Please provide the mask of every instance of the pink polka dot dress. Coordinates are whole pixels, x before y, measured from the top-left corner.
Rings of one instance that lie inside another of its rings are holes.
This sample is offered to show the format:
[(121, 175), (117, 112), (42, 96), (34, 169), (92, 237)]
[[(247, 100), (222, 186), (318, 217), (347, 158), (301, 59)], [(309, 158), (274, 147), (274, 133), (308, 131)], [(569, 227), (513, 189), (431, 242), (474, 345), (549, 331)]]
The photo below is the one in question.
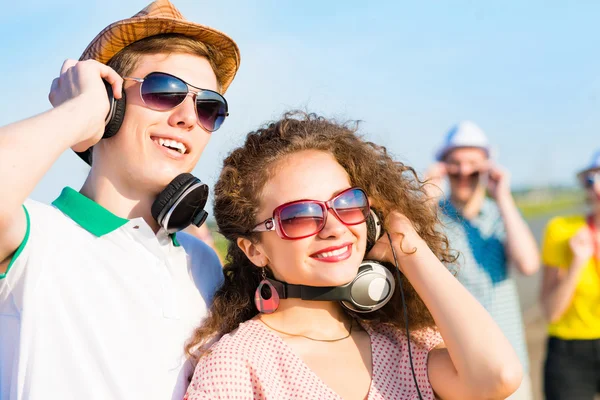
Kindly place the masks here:
[[(240, 324), (238, 330), (231, 334), (225, 335), (212, 347), (210, 353), (199, 360), (184, 400), (217, 399), (328, 399), (343, 400), (340, 396), (327, 386), (281, 338), (257, 320), (251, 320)], [(412, 375), (408, 353), (408, 342), (405, 335), (393, 328), (384, 326), (373, 328), (363, 326), (371, 338), (372, 358), (372, 379), (367, 400), (388, 400), (393, 399), (406, 400), (419, 399)], [(435, 399), (427, 374), (427, 360), (428, 352), (442, 342), (441, 336), (433, 330), (426, 330), (412, 333), (417, 340), (411, 342), (414, 368), (422, 399)]]

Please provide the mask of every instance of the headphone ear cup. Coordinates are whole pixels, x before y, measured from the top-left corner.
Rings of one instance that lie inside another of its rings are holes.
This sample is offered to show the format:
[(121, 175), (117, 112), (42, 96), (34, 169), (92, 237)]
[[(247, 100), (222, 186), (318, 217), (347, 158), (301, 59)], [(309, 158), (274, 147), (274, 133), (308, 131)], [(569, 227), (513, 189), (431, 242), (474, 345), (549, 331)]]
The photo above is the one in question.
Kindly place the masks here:
[(105, 86), (106, 85), (110, 103), (110, 108), (106, 123), (103, 139), (109, 138), (114, 136), (119, 130), (121, 126), (124, 119), (125, 112), (126, 106), (126, 95), (124, 90), (122, 91), (122, 95), (121, 99), (117, 99), (113, 97), (112, 87), (105, 82)]
[[(103, 136), (103, 139), (109, 138), (115, 135), (119, 130), (124, 119), (126, 104), (126, 95), (123, 89), (121, 99), (115, 99), (113, 95), (112, 86), (107, 81), (103, 80), (106, 88), (109, 101), (109, 112), (107, 115), (105, 122), (105, 128)], [(75, 152), (81, 158), (89, 165), (91, 165), (91, 148), (90, 148), (82, 152)]]
[(350, 290), (350, 299), (341, 302), (343, 306), (352, 311), (360, 313), (366, 313), (378, 310), (390, 301), (394, 293), (396, 284), (394, 277), (390, 270), (383, 265), (376, 261), (370, 260), (365, 260), (361, 263), (357, 276), (349, 286)]
[(153, 203), (151, 209), (151, 213), (155, 220), (162, 226), (162, 220), (169, 209), (176, 201), (178, 198), (185, 190), (191, 184), (198, 180), (196, 177), (188, 173), (182, 173), (172, 180), (169, 184), (157, 197)]
[(380, 216), (374, 209), (370, 209), (370, 213), (366, 220), (367, 228), (367, 239), (366, 250), (365, 254), (368, 254), (377, 241), (380, 239), (383, 234), (383, 229)]

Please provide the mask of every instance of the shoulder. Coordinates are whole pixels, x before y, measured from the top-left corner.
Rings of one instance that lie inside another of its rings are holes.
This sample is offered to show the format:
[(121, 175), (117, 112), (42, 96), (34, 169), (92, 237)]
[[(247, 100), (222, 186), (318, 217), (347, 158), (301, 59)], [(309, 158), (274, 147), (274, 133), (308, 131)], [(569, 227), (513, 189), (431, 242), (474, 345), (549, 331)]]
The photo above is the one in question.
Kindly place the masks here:
[(34, 220), (38, 223), (57, 222), (70, 220), (63, 213), (54, 206), (30, 199), (27, 199), (23, 205), (27, 212), (29, 216), (30, 220)]
[(208, 245), (204, 242), (196, 237), (185, 232), (177, 232), (176, 235), (177, 239), (181, 245), (190, 256), (202, 258), (204, 263), (211, 263), (216, 264), (220, 267), (220, 262), (218, 257), (214, 250)]
[[(4, 274), (0, 274), (0, 301), (6, 300), (8, 292), (19, 295), (12, 300), (19, 309), (23, 306), (20, 300), (23, 296), (23, 291), (26, 286), (33, 288), (43, 272), (47, 258), (52, 256), (56, 251), (57, 246), (63, 245), (65, 238), (70, 236), (65, 227), (69, 225), (69, 219), (53, 206), (27, 198), (23, 205), (26, 217), (26, 228), (25, 235), (15, 252)], [(32, 263), (30, 259), (42, 261)]]
[(177, 240), (184, 249), (187, 254), (191, 257), (191, 261), (194, 266), (201, 266), (202, 269), (214, 272), (216, 271), (221, 272), (221, 263), (215, 251), (208, 245), (194, 236), (184, 232), (178, 232), (176, 235)]
[(452, 204), (449, 199), (450, 198), (442, 198), (438, 203), (438, 216), (441, 218), (458, 218), (458, 213), (456, 209)]
[(492, 198), (486, 197), (483, 201), (481, 208), (481, 214), (488, 218), (493, 219), (501, 219), (501, 215), (499, 206)]
[(266, 330), (262, 327), (260, 322), (255, 320), (250, 320), (241, 323), (235, 330), (223, 336), (210, 348), (208, 357), (224, 352), (230, 354), (233, 358), (246, 360), (270, 347), (271, 339)]
[[(222, 337), (219, 341), (215, 343), (205, 355), (201, 357), (197, 364), (187, 392), (188, 398), (195, 398), (196, 394), (206, 393), (212, 398), (228, 398), (232, 391), (242, 398), (253, 398), (255, 378), (253, 372), (257, 366), (251, 355), (257, 351), (252, 349), (255, 345), (252, 340), (256, 331), (250, 321), (243, 323), (234, 331)], [(264, 348), (262, 352), (267, 352)]]
[[(213, 375), (213, 371), (225, 371), (221, 374), (230, 374), (227, 378), (234, 376), (240, 377), (247, 376), (252, 368), (257, 364), (259, 359), (270, 353), (269, 337), (265, 334), (264, 330), (260, 328), (258, 321), (251, 320), (242, 323), (233, 331), (223, 336), (211, 346), (207, 353), (200, 358), (195, 370), (194, 377), (198, 377), (201, 381), (204, 379), (216, 379)], [(227, 367), (227, 370), (221, 370), (222, 367)]]
[(79, 225), (71, 218), (64, 213), (54, 205), (43, 203), (32, 199), (28, 199), (24, 202), (23, 206), (27, 214), (30, 234), (34, 237), (40, 235), (44, 235), (44, 240), (51, 241), (64, 240), (64, 234), (72, 236), (80, 232), (87, 232), (87, 231), (79, 229)]
[(560, 216), (552, 218), (546, 225), (546, 234), (565, 235), (569, 235), (569, 236), (573, 234), (586, 224), (585, 217), (580, 215), (574, 215), (570, 216)]

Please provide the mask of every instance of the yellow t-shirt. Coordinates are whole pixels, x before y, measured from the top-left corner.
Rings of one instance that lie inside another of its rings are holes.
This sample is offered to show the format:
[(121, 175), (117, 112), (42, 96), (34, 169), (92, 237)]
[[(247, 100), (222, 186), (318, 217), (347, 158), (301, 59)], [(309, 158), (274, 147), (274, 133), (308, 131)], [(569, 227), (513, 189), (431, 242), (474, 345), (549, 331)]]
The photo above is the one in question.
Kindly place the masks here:
[[(597, 267), (596, 263), (600, 264), (600, 260), (594, 260), (592, 256), (582, 271), (570, 306), (558, 321), (549, 324), (548, 331), (549, 335), (564, 339), (600, 339), (600, 272)], [(580, 229), (586, 225), (586, 219), (582, 216), (571, 216), (569, 217), (556, 217), (549, 222), (544, 235), (542, 257), (544, 264), (549, 267), (568, 269), (572, 260), (572, 253), (569, 246), (569, 239), (577, 233)]]

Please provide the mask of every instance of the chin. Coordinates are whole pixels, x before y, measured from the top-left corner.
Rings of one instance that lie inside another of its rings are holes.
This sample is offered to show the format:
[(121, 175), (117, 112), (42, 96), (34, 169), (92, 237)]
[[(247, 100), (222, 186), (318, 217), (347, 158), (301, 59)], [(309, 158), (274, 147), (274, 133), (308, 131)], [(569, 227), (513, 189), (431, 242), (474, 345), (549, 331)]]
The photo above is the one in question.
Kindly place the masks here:
[(165, 171), (153, 171), (149, 169), (144, 171), (140, 171), (138, 175), (134, 178), (135, 180), (135, 184), (140, 186), (144, 188), (149, 192), (159, 193), (169, 185), (169, 183), (179, 174), (172, 174)]
[(326, 275), (315, 277), (314, 281), (315, 283), (309, 286), (342, 286), (352, 281), (356, 277), (358, 270), (358, 266), (355, 268), (346, 268), (338, 270), (328, 271)]
[(466, 202), (470, 200), (473, 196), (475, 192), (469, 189), (459, 189), (456, 191), (455, 198), (457, 199), (461, 202)]

